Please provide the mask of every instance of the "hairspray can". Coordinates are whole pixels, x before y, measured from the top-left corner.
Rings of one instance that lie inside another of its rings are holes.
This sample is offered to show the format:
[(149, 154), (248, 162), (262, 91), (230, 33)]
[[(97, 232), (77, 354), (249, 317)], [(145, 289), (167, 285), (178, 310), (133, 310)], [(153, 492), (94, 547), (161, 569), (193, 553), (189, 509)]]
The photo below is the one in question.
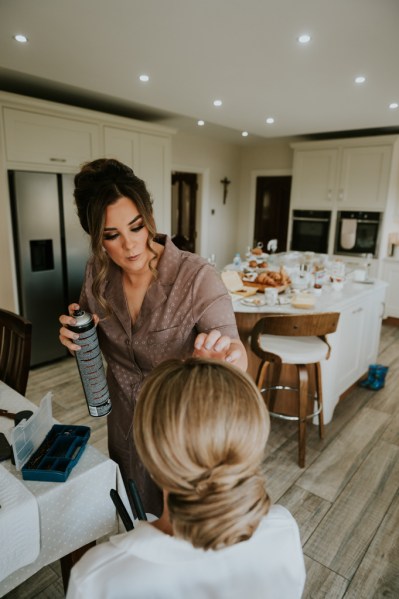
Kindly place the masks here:
[(73, 342), (81, 346), (81, 350), (75, 352), (76, 358), (81, 379), (90, 416), (98, 417), (105, 416), (109, 414), (112, 408), (108, 387), (106, 380), (104, 368), (95, 325), (91, 314), (80, 310), (75, 310), (73, 314), (76, 320), (76, 325), (68, 325), (69, 329), (79, 334), (79, 339)]

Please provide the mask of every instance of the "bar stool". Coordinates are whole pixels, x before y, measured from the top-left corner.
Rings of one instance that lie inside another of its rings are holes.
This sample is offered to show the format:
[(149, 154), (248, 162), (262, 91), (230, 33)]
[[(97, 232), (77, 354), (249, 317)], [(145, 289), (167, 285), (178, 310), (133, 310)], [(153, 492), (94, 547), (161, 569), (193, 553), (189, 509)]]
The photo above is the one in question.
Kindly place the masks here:
[[(256, 379), (256, 384), (264, 396), (269, 409), (270, 415), (286, 420), (293, 420), (298, 421), (298, 465), (303, 468), (305, 464), (306, 432), (306, 420), (318, 416), (320, 439), (324, 434), (322, 386), (320, 361), (329, 359), (331, 348), (325, 336), (336, 331), (340, 313), (331, 312), (312, 314), (270, 314), (260, 319), (253, 328), (251, 334), (251, 349), (261, 360)], [(278, 392), (283, 390), (294, 391), (298, 393), (298, 414), (291, 416), (274, 410)], [(298, 387), (280, 385), (281, 371), (284, 364), (294, 365), (296, 368)], [(315, 394), (314, 399), (318, 407), (311, 414), (307, 414), (307, 407), (309, 395), (309, 373), (313, 371), (315, 380)], [(272, 366), (272, 374), (269, 386), (264, 386), (269, 367)]]

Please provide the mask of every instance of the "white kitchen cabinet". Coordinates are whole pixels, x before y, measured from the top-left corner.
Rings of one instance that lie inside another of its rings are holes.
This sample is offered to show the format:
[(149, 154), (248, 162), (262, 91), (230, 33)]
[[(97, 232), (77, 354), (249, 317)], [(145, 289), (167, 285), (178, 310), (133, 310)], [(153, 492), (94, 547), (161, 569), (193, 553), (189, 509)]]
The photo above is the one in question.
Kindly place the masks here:
[(360, 377), (367, 371), (370, 364), (376, 362), (378, 354), (382, 322), (385, 315), (385, 311), (387, 290), (386, 287), (378, 287), (372, 295), (367, 296), (362, 304), (365, 314), (364, 326), (361, 332), (362, 337), (360, 341), (362, 350), (361, 351), (358, 377)]
[(391, 259), (388, 258), (383, 261), (382, 272), (382, 277), (389, 285), (386, 296), (385, 316), (389, 316), (399, 318), (399, 260)]
[(353, 295), (353, 300), (340, 310), (340, 314), (337, 332), (332, 338), (333, 348), (331, 354), (331, 362), (321, 366), (330, 372), (333, 365), (334, 376), (329, 378), (329, 383), (332, 387), (334, 395), (338, 397), (348, 389), (367, 372), (370, 365), (376, 361), (378, 354), (382, 321), (384, 313), (386, 286), (378, 284), (374, 286), (364, 285), (360, 283), (347, 283), (350, 289), (351, 285), (360, 292), (364, 289), (364, 293), (358, 296)]
[(296, 209), (367, 210), (383, 211), (387, 200), (390, 173), (392, 158), (392, 144), (378, 138), (379, 142), (373, 141), (346, 140), (323, 142), (306, 142), (298, 144), (293, 144), (294, 152), (294, 158), (291, 200), (291, 206)]
[(341, 161), (339, 174), (337, 204), (339, 208), (366, 210), (383, 211), (386, 205), (388, 190), (392, 149), (390, 145), (378, 145), (376, 146), (350, 147), (341, 147)]
[(140, 133), (127, 129), (122, 129), (114, 127), (104, 126), (104, 155), (108, 158), (114, 158), (130, 166), (138, 176), (139, 164), (139, 143)]
[(151, 196), (153, 200), (154, 215), (158, 230), (163, 233), (171, 234), (171, 149), (169, 140), (155, 135), (140, 134), (140, 175), (146, 183)]
[(362, 372), (361, 364), (362, 352), (363, 331), (366, 323), (366, 310), (363, 303), (361, 304), (356, 303), (342, 310), (340, 313), (337, 335), (341, 337), (339, 345), (339, 351), (336, 356), (336, 370), (337, 378), (335, 382), (336, 394), (339, 396), (346, 390), (361, 376)]
[(91, 160), (99, 155), (99, 128), (98, 124), (73, 119), (6, 107), (4, 107), (4, 122), (6, 157), (8, 163), (16, 168), (36, 167), (45, 166), (55, 170), (61, 167), (69, 167), (78, 168), (83, 162)]
[(129, 165), (134, 170), (135, 174), (144, 180), (152, 198), (155, 220), (159, 231), (170, 234), (171, 228), (171, 144), (170, 137), (146, 133), (140, 133), (130, 130), (106, 126), (104, 130), (104, 148), (106, 157), (115, 158)]
[(144, 179), (154, 200), (154, 210), (158, 231), (170, 234), (171, 226), (171, 139), (176, 130), (156, 124), (18, 95), (0, 91), (0, 176), (0, 196), (4, 201), (0, 201), (0, 254), (4, 261), (0, 290), (0, 305), (13, 311), (19, 310), (12, 223), (7, 176), (7, 170), (25, 170), (36, 172), (76, 173), (84, 162), (107, 156), (116, 158), (132, 166), (139, 176)]
[(333, 148), (326, 148), (318, 150), (296, 150), (294, 154), (293, 177), (292, 181), (291, 202), (293, 207), (303, 209), (331, 209), (332, 205), (333, 195), (335, 189), (338, 157), (338, 150)]

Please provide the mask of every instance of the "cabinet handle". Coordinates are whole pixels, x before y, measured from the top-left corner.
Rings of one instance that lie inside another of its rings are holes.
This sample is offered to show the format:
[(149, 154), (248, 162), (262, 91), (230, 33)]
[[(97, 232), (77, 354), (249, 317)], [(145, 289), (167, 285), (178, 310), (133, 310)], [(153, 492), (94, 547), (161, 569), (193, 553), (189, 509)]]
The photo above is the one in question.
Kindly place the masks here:
[(355, 314), (363, 311), (365, 309), (361, 307), (358, 308), (352, 311), (352, 314)]
[(50, 161), (54, 162), (65, 163), (67, 160), (64, 158), (62, 158), (50, 157)]

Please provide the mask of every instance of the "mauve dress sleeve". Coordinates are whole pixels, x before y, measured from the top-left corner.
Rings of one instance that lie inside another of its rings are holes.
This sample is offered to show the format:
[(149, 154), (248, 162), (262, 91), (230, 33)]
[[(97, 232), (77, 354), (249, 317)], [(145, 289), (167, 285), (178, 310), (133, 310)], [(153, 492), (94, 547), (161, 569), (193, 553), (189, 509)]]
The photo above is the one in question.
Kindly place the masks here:
[(192, 302), (193, 318), (198, 332), (208, 332), (214, 329), (219, 330), (223, 335), (227, 335), (235, 339), (239, 339), (235, 316), (233, 309), (232, 302), (227, 290), (220, 276), (212, 266), (205, 264), (198, 272), (192, 286)]

